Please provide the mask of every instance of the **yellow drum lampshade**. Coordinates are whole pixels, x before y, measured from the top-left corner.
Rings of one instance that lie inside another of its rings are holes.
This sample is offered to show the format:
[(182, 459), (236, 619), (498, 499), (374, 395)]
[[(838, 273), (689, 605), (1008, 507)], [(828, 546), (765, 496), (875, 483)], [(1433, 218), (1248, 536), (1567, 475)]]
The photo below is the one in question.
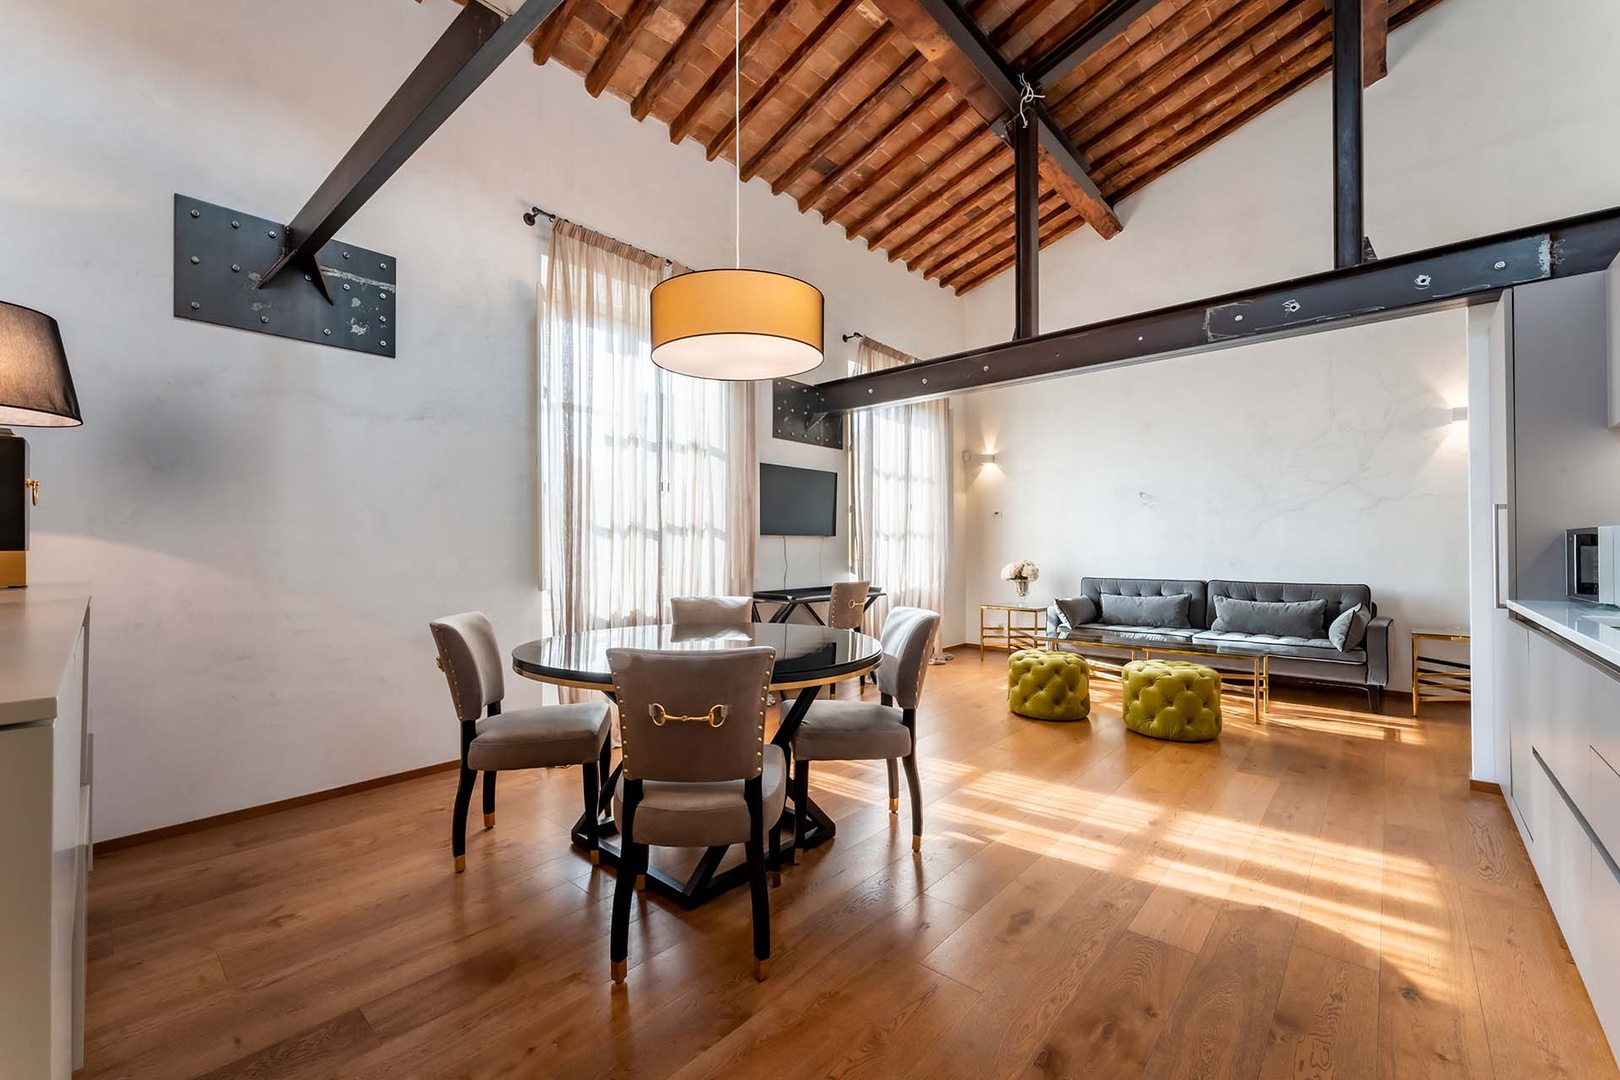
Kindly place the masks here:
[(657, 365), (672, 372), (702, 378), (741, 381), (762, 380), (792, 376), (816, 368), (823, 360), (824, 300), (820, 290), (801, 280), (785, 275), (749, 269), (720, 269), (687, 273), (659, 283), (652, 292), (652, 359)]

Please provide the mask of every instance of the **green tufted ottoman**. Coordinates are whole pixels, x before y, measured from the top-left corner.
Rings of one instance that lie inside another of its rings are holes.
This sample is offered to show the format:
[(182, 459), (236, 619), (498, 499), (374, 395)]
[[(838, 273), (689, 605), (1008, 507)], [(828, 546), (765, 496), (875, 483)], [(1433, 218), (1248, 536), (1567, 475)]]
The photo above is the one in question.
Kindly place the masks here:
[(1085, 719), (1089, 712), (1089, 668), (1084, 658), (1076, 653), (1035, 649), (1025, 649), (1013, 653), (1009, 660), (1007, 697), (1010, 711), (1027, 718), (1052, 721), (1075, 721)]
[(1189, 742), (1208, 741), (1217, 737), (1221, 729), (1221, 680), (1218, 671), (1206, 666), (1185, 661), (1145, 660), (1126, 663), (1122, 671), (1123, 719), (1127, 728), (1145, 736), (1168, 740)]

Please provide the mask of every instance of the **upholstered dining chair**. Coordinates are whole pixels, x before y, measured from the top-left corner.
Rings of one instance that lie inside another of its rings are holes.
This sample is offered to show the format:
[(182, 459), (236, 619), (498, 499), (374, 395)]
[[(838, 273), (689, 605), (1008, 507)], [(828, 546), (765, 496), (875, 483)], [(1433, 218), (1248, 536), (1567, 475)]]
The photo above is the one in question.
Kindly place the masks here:
[[(898, 811), (897, 759), (903, 764), (909, 787), (913, 829), (913, 851), (920, 850), (922, 831), (922, 802), (916, 762), (916, 716), (933, 640), (940, 621), (939, 614), (919, 608), (895, 607), (889, 613), (881, 633), (883, 657), (875, 674), (880, 702), (822, 700), (812, 701), (792, 741), (794, 798), (797, 809), (808, 805), (809, 762), (833, 760), (884, 760), (887, 764), (891, 814)], [(795, 813), (795, 858), (803, 846), (806, 814)]]
[(671, 598), (672, 622), (677, 625), (700, 625), (735, 627), (746, 627), (751, 623), (754, 600), (750, 597), (738, 596), (688, 597)]
[(778, 827), (785, 803), (787, 771), (782, 749), (765, 743), (765, 702), (776, 652), (767, 646), (702, 653), (615, 649), (607, 652), (620, 714), (622, 773), (613, 795), (613, 809), (623, 845), (613, 901), (610, 936), (611, 976), (616, 985), (626, 977), (632, 880), (647, 873), (650, 846), (713, 847), (743, 843), (750, 875), (756, 978), (762, 981), (769, 975), (770, 941), (766, 870), (775, 875), (780, 863)]
[[(453, 814), (452, 849), (457, 874), (465, 870), (466, 820), (478, 773), (483, 772), (483, 810), (486, 829), (495, 825), (496, 774), (501, 771), (582, 764), (586, 816), (594, 821), (600, 809), (602, 771), (607, 767), (612, 710), (604, 701), (503, 711), (504, 679), (502, 656), (491, 621), (482, 612), (468, 612), (429, 621), (440, 668), (445, 674), (461, 730), (460, 770)], [(600, 861), (593, 837), (589, 858), (593, 864)]]
[[(865, 607), (869, 592), (869, 582), (863, 581), (833, 582), (830, 592), (827, 625), (833, 628), (855, 630), (860, 630), (864, 623)], [(827, 692), (829, 696), (835, 695), (837, 684), (828, 685)], [(858, 676), (858, 686), (864, 686), (866, 675)]]

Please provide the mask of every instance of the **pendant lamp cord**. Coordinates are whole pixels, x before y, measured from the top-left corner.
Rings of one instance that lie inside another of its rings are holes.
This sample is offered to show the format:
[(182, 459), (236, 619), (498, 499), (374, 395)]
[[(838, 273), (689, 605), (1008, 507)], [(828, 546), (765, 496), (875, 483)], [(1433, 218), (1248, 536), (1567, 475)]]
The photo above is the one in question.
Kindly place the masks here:
[(734, 0), (734, 151), (736, 178), (734, 229), (734, 267), (740, 269), (742, 180), (741, 173), (741, 134), (740, 57), (740, 0)]

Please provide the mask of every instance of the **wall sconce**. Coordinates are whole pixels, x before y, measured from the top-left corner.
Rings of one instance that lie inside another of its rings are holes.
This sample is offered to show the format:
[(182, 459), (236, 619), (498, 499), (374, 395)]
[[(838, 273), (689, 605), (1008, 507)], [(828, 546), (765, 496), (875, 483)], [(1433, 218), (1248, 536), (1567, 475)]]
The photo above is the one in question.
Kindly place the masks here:
[(1467, 422), (1469, 415), (1469, 408), (1465, 405), (1455, 407), (1451, 409), (1451, 423), (1456, 423)]
[(998, 456), (994, 453), (975, 453), (963, 450), (962, 459), (965, 466), (995, 464)]

